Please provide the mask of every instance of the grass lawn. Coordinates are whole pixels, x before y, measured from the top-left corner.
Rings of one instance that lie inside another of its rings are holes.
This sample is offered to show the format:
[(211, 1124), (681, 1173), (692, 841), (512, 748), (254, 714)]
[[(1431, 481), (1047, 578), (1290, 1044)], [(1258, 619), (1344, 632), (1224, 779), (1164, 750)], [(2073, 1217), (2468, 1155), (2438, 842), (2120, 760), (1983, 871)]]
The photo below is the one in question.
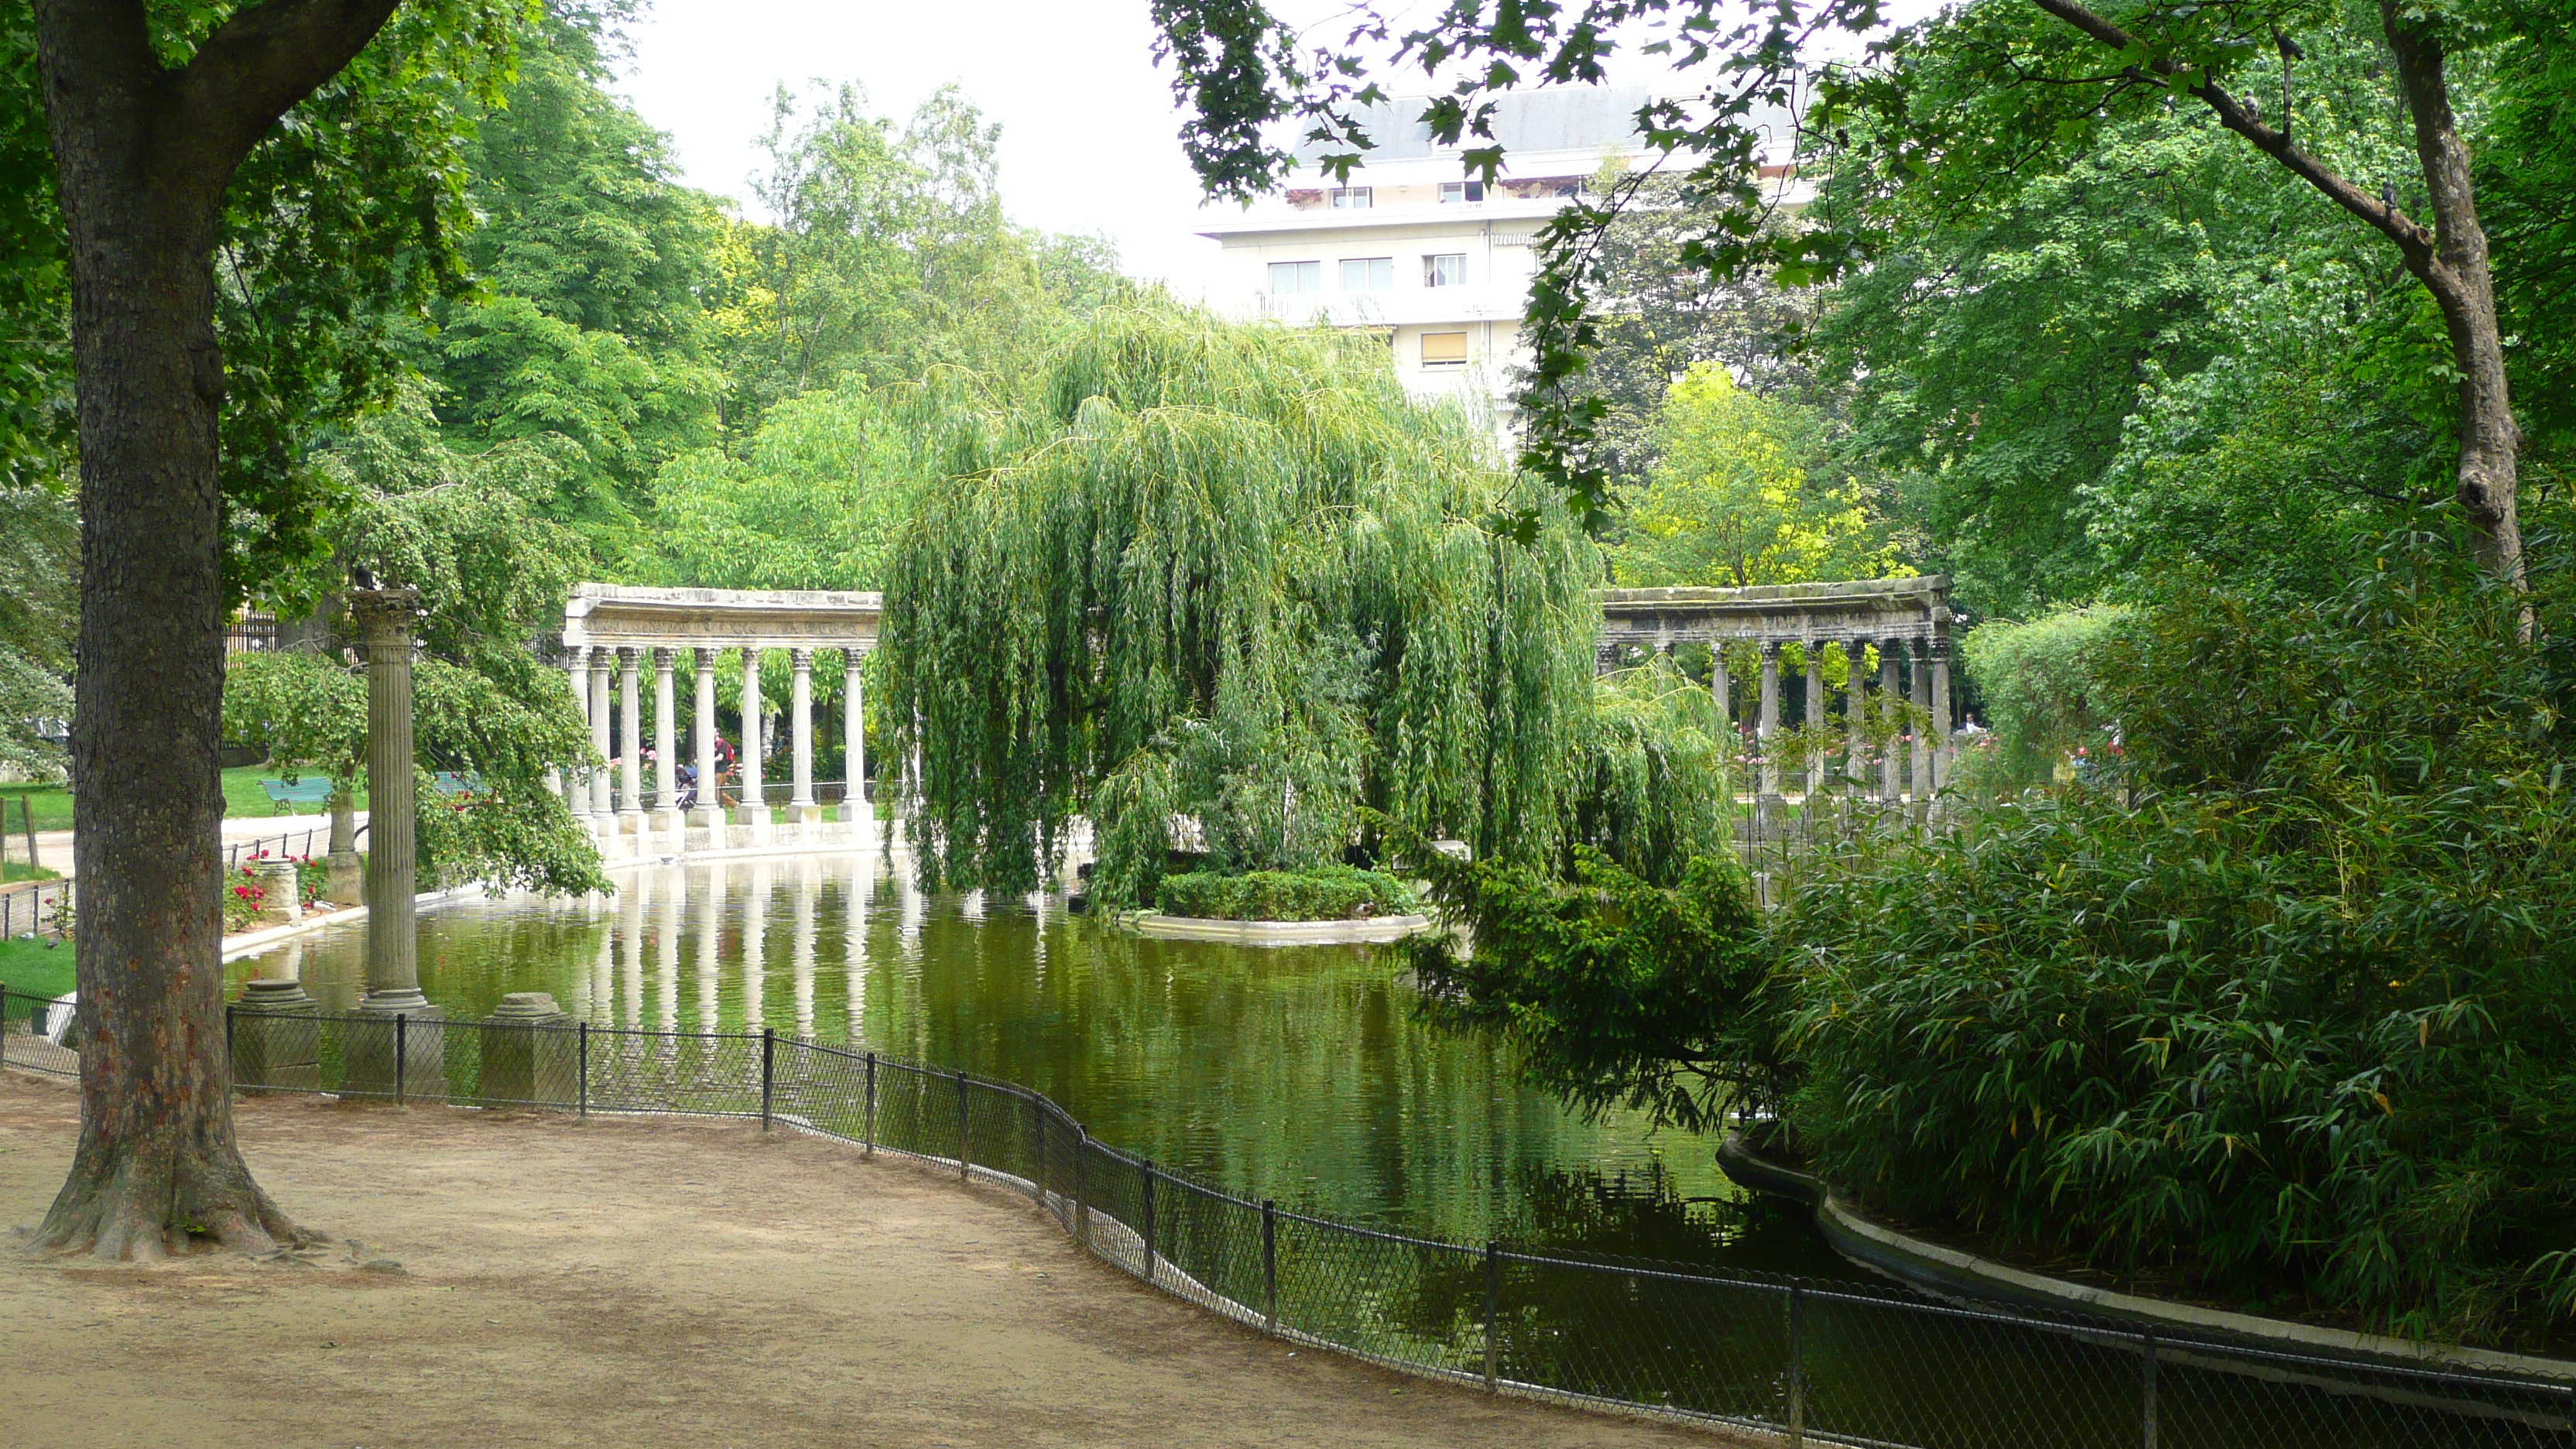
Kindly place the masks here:
[[(32, 805), (35, 830), (44, 831), (72, 828), (72, 802), (68, 791), (59, 786), (0, 785), (0, 808), (5, 808), (7, 827), (14, 832), (23, 828), (20, 813), (22, 800)], [(226, 818), (270, 817), (279, 813), (257, 782), (262, 779), (283, 779), (283, 772), (273, 765), (232, 768), (221, 772)], [(367, 795), (361, 790), (355, 808), (368, 809)], [(320, 806), (291, 808), (319, 813)], [(23, 843), (17, 849), (23, 856)]]
[(60, 871), (47, 867), (31, 867), (23, 861), (12, 859), (0, 864), (0, 882), (54, 879), (59, 877)]
[(54, 997), (72, 990), (75, 984), (74, 949), (68, 940), (50, 950), (42, 941), (12, 939), (0, 941), (0, 983), (13, 993)]

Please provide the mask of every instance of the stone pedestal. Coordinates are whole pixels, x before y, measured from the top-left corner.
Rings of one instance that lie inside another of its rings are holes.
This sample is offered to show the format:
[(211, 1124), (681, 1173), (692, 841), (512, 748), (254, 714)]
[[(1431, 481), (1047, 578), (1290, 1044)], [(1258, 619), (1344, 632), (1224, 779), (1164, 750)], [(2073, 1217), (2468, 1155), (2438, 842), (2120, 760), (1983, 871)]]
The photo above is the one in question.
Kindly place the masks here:
[(302, 922), (299, 871), (295, 862), (284, 860), (257, 861), (253, 870), (254, 881), (263, 891), (261, 918), (272, 923), (293, 924)]
[(445, 1065), (447, 1024), (439, 1008), (428, 1003), (415, 989), (407, 1002), (387, 993), (371, 993), (358, 1009), (357, 1018), (342, 1020), (343, 1094), (408, 1102), (445, 1100), (448, 1094)]
[(231, 1007), (230, 1035), (234, 1084), (246, 1090), (318, 1091), (320, 1087), (318, 1005), (295, 980), (262, 980), (246, 982), (243, 994)]
[(363, 903), (362, 860), (355, 850), (331, 853), (326, 860), (327, 876), (324, 893), (327, 899), (337, 905), (354, 905)]
[(512, 992), (481, 1025), (481, 1082), (477, 1100), (493, 1105), (573, 1106), (580, 1098), (579, 1042), (574, 1019), (545, 992)]

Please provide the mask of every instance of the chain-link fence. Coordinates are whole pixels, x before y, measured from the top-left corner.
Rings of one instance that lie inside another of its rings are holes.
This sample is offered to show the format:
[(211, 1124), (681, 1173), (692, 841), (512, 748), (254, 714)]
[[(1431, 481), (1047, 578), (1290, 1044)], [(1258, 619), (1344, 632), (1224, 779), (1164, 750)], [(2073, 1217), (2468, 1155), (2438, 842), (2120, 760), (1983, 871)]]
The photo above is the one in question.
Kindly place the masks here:
[[(237, 1089), (550, 1110), (751, 1118), (909, 1157), (1026, 1195), (1094, 1255), (1168, 1293), (1277, 1337), (1491, 1390), (1828, 1443), (1928, 1449), (2396, 1449), (2576, 1446), (2576, 1383), (2307, 1354), (2211, 1335), (2177, 1335), (2127, 1322), (1973, 1307), (1852, 1285), (1543, 1256), (1372, 1231), (1238, 1196), (1096, 1141), (1056, 1103), (1022, 1086), (764, 1032), (682, 1033), (563, 1024), (268, 1012), (247, 1003), (228, 1009), (226, 1035)], [(68, 1005), (0, 991), (0, 1062), (31, 1071), (76, 1077), (80, 1026)]]

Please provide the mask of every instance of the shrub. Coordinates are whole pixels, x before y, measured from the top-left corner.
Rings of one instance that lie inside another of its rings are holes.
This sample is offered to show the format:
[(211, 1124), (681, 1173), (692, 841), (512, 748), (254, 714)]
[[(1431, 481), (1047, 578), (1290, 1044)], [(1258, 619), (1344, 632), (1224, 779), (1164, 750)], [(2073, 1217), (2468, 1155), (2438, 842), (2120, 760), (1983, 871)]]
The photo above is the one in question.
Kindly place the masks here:
[(1259, 871), (1237, 874), (1202, 871), (1164, 876), (1160, 882), (1158, 904), (1164, 914), (1229, 920), (1317, 921), (1410, 914), (1417, 908), (1412, 890), (1386, 874), (1339, 865), (1329, 865), (1297, 871)]
[(1807, 1072), (1790, 1112), (1800, 1140), (1834, 1178), (1901, 1212), (1950, 1219), (2120, 1270), (2158, 1263), (2236, 1289), (2274, 1275), (2402, 1333), (2547, 1333), (2576, 1318), (2576, 1138), (2576, 806), (2567, 651), (2524, 639), (2526, 598), (2543, 640), (2568, 637), (2569, 580), (2537, 566), (2527, 597), (2490, 587), (2448, 549), (2416, 541), (2391, 549), (2345, 597), (2320, 605), (2176, 587), (2104, 645), (2103, 702), (2126, 726), (2136, 795), (2079, 784), (1986, 811), (1953, 837), (1827, 863), (1770, 926), (1781, 958), (1804, 971), (1788, 1044)]
[(1973, 798), (2003, 798), (2029, 787), (2049, 784), (2058, 766), (2077, 756), (2105, 750), (2112, 742), (2112, 714), (2105, 708), (2103, 681), (2107, 651), (2129, 611), (2109, 606), (2060, 611), (2026, 623), (1993, 620), (1967, 633), (1961, 644), (1962, 663), (1985, 701), (1990, 738), (1971, 737), (1952, 788)]

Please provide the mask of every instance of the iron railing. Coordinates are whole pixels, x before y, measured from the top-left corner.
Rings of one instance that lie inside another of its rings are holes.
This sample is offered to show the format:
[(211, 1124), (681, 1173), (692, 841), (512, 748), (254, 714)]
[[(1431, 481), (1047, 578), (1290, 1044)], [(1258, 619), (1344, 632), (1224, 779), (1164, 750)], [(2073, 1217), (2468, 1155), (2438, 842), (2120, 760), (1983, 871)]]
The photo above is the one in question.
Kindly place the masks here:
[(74, 882), (69, 879), (55, 879), (10, 886), (0, 892), (0, 941), (23, 937), (60, 938), (68, 932), (74, 907)]
[[(1033, 1090), (959, 1071), (777, 1035), (263, 1011), (236, 1003), (225, 1026), (237, 1089), (452, 1105), (746, 1118), (908, 1157), (1026, 1196), (1090, 1253), (1174, 1296), (1268, 1334), (1428, 1376), (1508, 1393), (1824, 1443), (1915, 1449), (2199, 1449), (2252, 1445), (2373, 1449), (2576, 1445), (2576, 1384), (2404, 1362), (2324, 1356), (2213, 1335), (2175, 1334), (2125, 1321), (2002, 1311), (1847, 1284), (1532, 1254), (1495, 1243), (1469, 1246), (1365, 1228), (1249, 1199), (1096, 1140), (1064, 1109)], [(78, 1075), (77, 1030), (64, 1004), (0, 991), (0, 1062), (57, 1077)]]

